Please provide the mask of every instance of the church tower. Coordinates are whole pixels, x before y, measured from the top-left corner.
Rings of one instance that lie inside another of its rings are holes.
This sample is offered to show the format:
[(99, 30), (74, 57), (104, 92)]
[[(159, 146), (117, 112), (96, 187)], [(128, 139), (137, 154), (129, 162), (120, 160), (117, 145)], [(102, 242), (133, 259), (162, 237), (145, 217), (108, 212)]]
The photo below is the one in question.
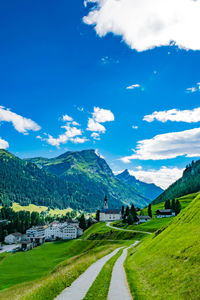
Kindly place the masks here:
[(105, 195), (104, 204), (104, 209), (108, 209), (108, 202), (107, 195)]

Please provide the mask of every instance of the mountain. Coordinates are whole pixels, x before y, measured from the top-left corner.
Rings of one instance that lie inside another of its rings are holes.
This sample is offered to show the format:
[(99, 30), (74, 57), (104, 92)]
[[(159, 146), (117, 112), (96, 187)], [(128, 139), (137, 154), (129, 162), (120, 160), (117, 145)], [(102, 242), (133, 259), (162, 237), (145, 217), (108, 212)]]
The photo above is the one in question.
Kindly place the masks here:
[(56, 158), (50, 159), (42, 158), (38, 158), (23, 160), (17, 157), (5, 150), (0, 150), (0, 204), (4, 203), (9, 205), (14, 202), (24, 205), (32, 204), (49, 206), (53, 208), (57, 207), (62, 208), (70, 207), (74, 209), (81, 209), (89, 211), (93, 211), (102, 207), (103, 200), (107, 193), (110, 207), (119, 207), (123, 204), (135, 203), (135, 205), (142, 207), (146, 205), (150, 201), (141, 195), (133, 188), (117, 179), (114, 175), (104, 159), (97, 155), (94, 150), (87, 150), (79, 152), (68, 152)]
[(141, 194), (138, 190), (126, 183), (121, 181), (117, 178), (115, 176), (106, 162), (95, 150), (91, 149), (92, 150), (74, 151), (76, 152), (69, 151), (55, 158), (48, 159), (39, 157), (27, 160), (27, 161), (35, 164), (40, 168), (51, 174), (55, 175), (69, 183), (69, 182), (78, 185), (80, 189), (85, 189), (88, 193), (88, 197), (84, 200), (89, 207), (97, 207), (101, 208), (105, 194), (109, 195), (108, 196), (110, 207), (120, 207), (122, 203), (126, 205), (132, 203), (139, 207), (143, 207), (149, 203), (150, 199)]
[(187, 166), (183, 173), (183, 176), (178, 180), (170, 186), (159, 196), (152, 202), (152, 204), (156, 204), (162, 202), (163, 202), (169, 199), (172, 199), (200, 191), (200, 160), (199, 160), (195, 162), (193, 162)]
[(200, 241), (199, 237), (200, 229), (200, 195), (198, 195), (186, 208), (182, 210), (180, 214), (171, 221), (169, 225), (159, 229), (156, 233), (151, 235), (131, 251), (125, 265), (131, 289), (135, 295), (134, 299), (199, 299), (200, 291), (200, 279), (199, 275), (200, 265)]
[(116, 176), (118, 179), (130, 185), (140, 192), (143, 196), (151, 200), (152, 200), (158, 197), (163, 191), (162, 189), (154, 184), (149, 184), (136, 179), (134, 176), (130, 174), (128, 170), (126, 169), (121, 173)]

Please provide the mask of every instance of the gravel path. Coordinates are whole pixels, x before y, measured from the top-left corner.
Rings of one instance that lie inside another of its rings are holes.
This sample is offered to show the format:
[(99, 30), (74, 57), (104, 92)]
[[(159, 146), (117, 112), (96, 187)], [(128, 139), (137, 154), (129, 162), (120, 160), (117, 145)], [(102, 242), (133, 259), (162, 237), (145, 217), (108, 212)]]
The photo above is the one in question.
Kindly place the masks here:
[(65, 299), (72, 300), (80, 300), (84, 298), (87, 292), (95, 280), (105, 263), (119, 251), (119, 250), (124, 247), (118, 248), (109, 254), (104, 257), (100, 259), (89, 267), (87, 270), (74, 281), (71, 286), (63, 290), (63, 291), (60, 295), (55, 298), (57, 300), (67, 300)]
[(136, 230), (124, 229), (117, 227), (115, 227), (110, 225), (110, 222), (107, 222), (106, 226), (108, 226), (110, 228), (117, 230), (131, 232), (135, 232), (147, 234), (153, 234), (151, 232), (141, 231)]
[(115, 264), (112, 272), (112, 276), (109, 291), (108, 296), (108, 300), (132, 300), (132, 297), (130, 293), (128, 285), (124, 268), (124, 262), (127, 256), (127, 250), (131, 247), (137, 244), (140, 241), (136, 241), (135, 243), (128, 248), (124, 249), (122, 254), (118, 259)]

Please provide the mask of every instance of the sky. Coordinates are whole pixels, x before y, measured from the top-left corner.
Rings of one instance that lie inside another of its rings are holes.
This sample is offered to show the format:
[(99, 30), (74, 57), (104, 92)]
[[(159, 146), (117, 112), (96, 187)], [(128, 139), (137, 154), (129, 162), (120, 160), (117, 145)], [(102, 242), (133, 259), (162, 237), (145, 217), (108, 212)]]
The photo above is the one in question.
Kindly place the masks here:
[(200, 0), (186, 0), (81, 0), (71, 1), (61, 0), (56, 2), (51, 0), (29, 1), (20, 1), (9, 0), (0, 2), (0, 39), (1, 43), (0, 52), (0, 147), (9, 151), (22, 158), (41, 156), (48, 157), (55, 157), (66, 151), (76, 151), (86, 149), (96, 149), (106, 160), (115, 173), (127, 169), (139, 179), (165, 188), (181, 176), (185, 166), (200, 157), (200, 49), (199, 26)]

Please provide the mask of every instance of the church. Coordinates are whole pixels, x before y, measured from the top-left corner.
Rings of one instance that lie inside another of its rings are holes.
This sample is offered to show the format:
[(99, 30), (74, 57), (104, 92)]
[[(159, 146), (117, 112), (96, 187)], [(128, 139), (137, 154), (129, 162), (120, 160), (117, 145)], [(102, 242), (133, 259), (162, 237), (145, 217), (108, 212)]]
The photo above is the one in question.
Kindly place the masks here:
[(105, 196), (104, 203), (104, 210), (103, 208), (100, 212), (100, 216), (99, 220), (102, 221), (106, 222), (107, 221), (112, 221), (121, 220), (121, 210), (119, 209), (109, 209), (108, 206), (108, 201), (107, 196)]

